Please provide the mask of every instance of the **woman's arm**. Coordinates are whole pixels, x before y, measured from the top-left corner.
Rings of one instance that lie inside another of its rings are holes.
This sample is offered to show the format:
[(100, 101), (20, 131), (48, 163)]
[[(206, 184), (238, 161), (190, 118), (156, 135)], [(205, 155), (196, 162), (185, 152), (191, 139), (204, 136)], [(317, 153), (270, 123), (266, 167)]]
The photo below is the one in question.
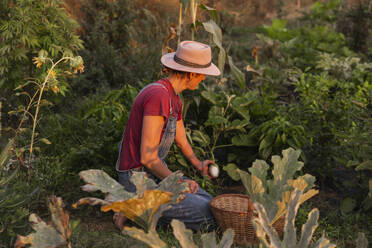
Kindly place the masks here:
[(163, 163), (158, 156), (158, 151), (162, 129), (164, 125), (164, 116), (144, 116), (143, 121), (141, 141), (140, 154), (141, 164), (150, 170), (154, 175), (160, 179), (162, 179), (166, 177), (172, 173)]
[(193, 151), (191, 146), (187, 140), (186, 135), (185, 127), (184, 126), (182, 118), (181, 120), (177, 121), (176, 135), (175, 138), (176, 145), (180, 148), (185, 157), (189, 160), (192, 165), (204, 175), (209, 175), (208, 172), (208, 165), (214, 163), (213, 161), (209, 160), (200, 161), (195, 155)]

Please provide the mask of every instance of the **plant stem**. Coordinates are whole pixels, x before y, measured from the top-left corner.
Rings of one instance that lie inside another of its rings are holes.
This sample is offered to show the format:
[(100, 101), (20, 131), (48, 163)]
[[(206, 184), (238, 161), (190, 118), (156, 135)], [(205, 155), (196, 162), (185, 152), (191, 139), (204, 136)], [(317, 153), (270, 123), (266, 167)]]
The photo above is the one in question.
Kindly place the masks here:
[(179, 14), (179, 18), (178, 31), (178, 46), (180, 43), (181, 38), (182, 24), (182, 11), (183, 7), (182, 6), (182, 2), (180, 2)]
[(34, 117), (33, 121), (33, 125), (31, 141), (30, 147), (29, 162), (31, 164), (32, 155), (33, 151), (33, 145), (35, 136), (35, 132), (37, 121), (37, 119), (40, 107), (40, 104), (43, 92), (48, 81), (51, 73), (56, 66), (62, 61), (64, 60), (73, 59), (70, 57), (63, 57), (54, 64), (52, 64), (52, 66), (49, 70), (47, 75), (41, 87), (39, 96), (38, 100)]

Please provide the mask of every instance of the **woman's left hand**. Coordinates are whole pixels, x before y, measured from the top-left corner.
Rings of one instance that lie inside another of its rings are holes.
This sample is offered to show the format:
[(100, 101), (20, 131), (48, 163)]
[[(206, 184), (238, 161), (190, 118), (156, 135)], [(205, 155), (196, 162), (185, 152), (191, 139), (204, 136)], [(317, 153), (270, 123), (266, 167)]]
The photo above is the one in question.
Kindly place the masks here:
[(202, 175), (206, 175), (207, 177), (211, 179), (212, 178), (209, 174), (209, 164), (214, 164), (214, 161), (210, 160), (205, 160), (201, 162), (201, 168), (200, 170)]

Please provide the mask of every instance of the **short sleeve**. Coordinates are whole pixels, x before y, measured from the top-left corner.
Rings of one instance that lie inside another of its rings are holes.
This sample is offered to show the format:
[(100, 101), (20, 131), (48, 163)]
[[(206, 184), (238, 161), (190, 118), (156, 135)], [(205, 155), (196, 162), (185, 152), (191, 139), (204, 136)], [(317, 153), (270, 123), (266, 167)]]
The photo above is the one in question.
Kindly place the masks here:
[(149, 89), (146, 93), (144, 104), (144, 116), (162, 116), (166, 118), (168, 118), (169, 112), (169, 96), (166, 90), (163, 89), (159, 87), (154, 87), (153, 89)]

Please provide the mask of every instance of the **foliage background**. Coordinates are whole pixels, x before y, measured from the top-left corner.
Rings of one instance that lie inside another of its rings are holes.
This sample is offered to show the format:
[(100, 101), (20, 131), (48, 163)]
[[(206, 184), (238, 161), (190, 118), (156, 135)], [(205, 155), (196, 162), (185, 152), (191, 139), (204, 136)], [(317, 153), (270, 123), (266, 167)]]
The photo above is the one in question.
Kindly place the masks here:
[[(371, 242), (371, 205), (369, 197), (371, 171), (354, 169), (371, 160), (372, 145), (370, 138), (372, 134), (371, 62), (371, 4), (368, 0), (351, 8), (346, 1), (329, 1), (312, 4), (316, 1), (300, 1), (302, 13), (295, 11), (298, 6), (288, 1), (279, 1), (274, 5), (269, 1), (253, 2), (247, 5), (238, 1), (201, 1), (219, 10), (219, 24), (223, 32), (223, 46), (243, 75), (239, 80), (232, 66), (226, 62), (224, 78), (209, 78), (196, 91), (183, 94), (185, 123), (192, 144), (198, 156), (206, 158), (213, 156), (222, 169), (221, 177), (214, 182), (203, 179), (190, 167), (174, 146), (168, 162), (174, 170), (181, 169), (214, 195), (241, 185), (228, 176), (229, 169), (235, 166), (246, 170), (256, 158), (266, 159), (290, 146), (303, 149), (304, 171), (315, 175), (321, 194), (300, 210), (298, 224), (302, 224), (312, 206), (319, 207), (322, 215), (318, 236), (323, 230), (341, 247), (349, 247), (355, 238), (356, 230), (365, 232)], [(43, 107), (38, 125), (38, 136), (47, 138), (51, 144), (38, 143), (40, 150), (31, 169), (23, 168), (7, 187), (15, 190), (19, 198), (33, 193), (29, 202), (23, 204), (22, 212), (14, 210), (14, 221), (8, 219), (9, 214), (1, 214), (0, 221), (9, 223), (8, 232), (1, 231), (1, 242), (8, 245), (14, 241), (15, 233), (28, 233), (27, 212), (37, 212), (46, 215), (45, 198), (52, 194), (62, 196), (75, 219), (91, 217), (107, 220), (111, 217), (86, 206), (79, 210), (72, 210), (69, 205), (81, 196), (78, 172), (85, 169), (100, 168), (115, 177), (114, 165), (117, 157), (117, 149), (134, 97), (143, 86), (161, 77), (159, 60), (163, 41), (167, 36), (169, 26), (177, 22), (178, 1), (86, 1), (66, 0), (62, 8), (61, 1), (7, 1), (0, 3), (0, 52), (1, 126), (15, 129), (21, 116), (7, 113), (26, 101), (12, 90), (27, 78), (41, 78), (48, 68), (36, 69), (31, 60), (42, 50), (46, 50), (53, 59), (68, 54), (80, 54), (84, 59), (85, 73), (72, 77), (63, 77), (59, 79), (65, 87), (64, 98), (48, 92), (46, 97), (54, 104)], [(216, 59), (219, 49), (200, 25), (195, 38), (212, 45)], [(18, 137), (17, 144), (27, 152), (30, 132), (26, 130)], [(181, 35), (183, 39), (190, 38), (189, 26), (191, 19), (186, 15)], [(209, 12), (199, 9), (198, 17), (201, 22), (210, 19)], [(83, 240), (96, 239), (97, 234), (86, 235), (81, 231), (76, 234)], [(4, 132), (4, 127), (0, 132), (3, 140), (14, 134), (10, 131)], [(86, 247), (77, 237), (78, 247)], [(170, 46), (176, 48), (176, 40), (171, 40)]]

